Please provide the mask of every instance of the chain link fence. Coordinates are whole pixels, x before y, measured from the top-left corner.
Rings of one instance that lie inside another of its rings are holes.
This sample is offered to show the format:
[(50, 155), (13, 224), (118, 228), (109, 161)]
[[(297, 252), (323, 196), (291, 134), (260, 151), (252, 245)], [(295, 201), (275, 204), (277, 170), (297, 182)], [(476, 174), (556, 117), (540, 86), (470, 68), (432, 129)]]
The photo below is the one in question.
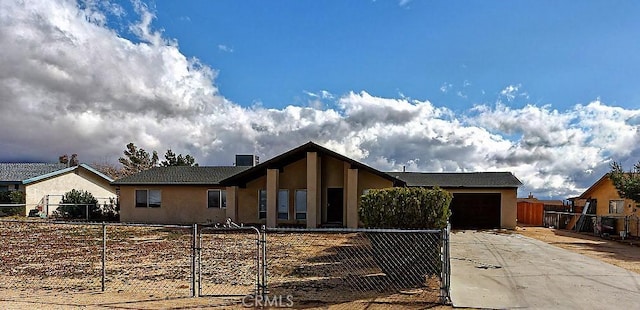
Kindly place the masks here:
[(193, 263), (192, 259), (193, 230), (192, 226), (148, 225), (106, 225), (105, 289), (140, 293), (147, 296), (164, 297), (184, 297), (193, 295), (193, 280), (192, 275)]
[(94, 226), (67, 224), (58, 224), (53, 227), (49, 223), (39, 222), (10, 222), (3, 221), (0, 226), (0, 288), (53, 290), (60, 291), (81, 291), (100, 290), (101, 286), (102, 252), (102, 235), (100, 226)]
[(275, 229), (241, 227), (229, 222), (225, 227), (207, 226), (155, 225), (108, 223), (71, 223), (67, 222), (0, 220), (0, 289), (27, 291), (95, 292), (104, 291), (133, 293), (146, 298), (161, 298), (203, 296), (227, 297), (243, 305), (251, 300), (275, 298), (289, 298), (298, 306), (318, 304), (337, 304), (360, 300), (385, 299), (389, 302), (447, 302), (449, 295), (449, 259), (448, 230), (415, 230)]
[(439, 230), (371, 230), (321, 229), (266, 229), (267, 293), (271, 296), (289, 296), (297, 305), (314, 304), (338, 304), (349, 303), (356, 300), (363, 300), (391, 298), (397, 302), (417, 302), (421, 300), (444, 300), (448, 298), (448, 285), (441, 280), (443, 272), (449, 269), (448, 265), (443, 264), (444, 253), (443, 248), (448, 246), (443, 238), (443, 232)]
[(261, 258), (260, 237), (260, 231), (253, 227), (203, 227), (199, 234), (199, 261), (198, 296), (218, 296), (222, 297), (258, 295), (261, 281), (260, 275), (262, 262)]

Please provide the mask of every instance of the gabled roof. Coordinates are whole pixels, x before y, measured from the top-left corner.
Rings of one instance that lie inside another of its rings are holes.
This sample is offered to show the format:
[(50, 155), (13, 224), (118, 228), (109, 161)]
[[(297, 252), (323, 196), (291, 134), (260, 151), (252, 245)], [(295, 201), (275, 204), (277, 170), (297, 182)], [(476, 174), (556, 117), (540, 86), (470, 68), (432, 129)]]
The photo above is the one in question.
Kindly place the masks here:
[(587, 199), (591, 198), (591, 195), (593, 191), (594, 191), (600, 186), (607, 180), (609, 179), (609, 174), (607, 173), (604, 175), (599, 179), (584, 192), (579, 196), (575, 198), (580, 199)]
[(242, 185), (249, 181), (265, 175), (267, 169), (280, 169), (287, 165), (302, 159), (306, 157), (307, 152), (316, 152), (321, 156), (329, 156), (348, 163), (354, 168), (363, 170), (391, 181), (396, 185), (404, 185), (404, 182), (388, 174), (373, 168), (340, 154), (312, 142), (309, 142), (284, 153), (246, 170), (221, 181), (221, 185)]
[(49, 178), (64, 174), (73, 171), (77, 169), (83, 168), (95, 174), (104, 179), (108, 182), (112, 182), (114, 180), (107, 176), (96, 170), (90, 166), (85, 164), (79, 164), (81, 165), (69, 167), (38, 176), (32, 178), (26, 179), (21, 182), (24, 184), (28, 184), (33, 183)]
[(0, 163), (0, 182), (7, 182), (22, 183), (22, 181), (32, 178), (44, 175), (67, 168), (66, 164), (56, 163)]
[(430, 173), (408, 172), (388, 172), (386, 173), (406, 182), (406, 186), (425, 187), (432, 187), (437, 186), (443, 188), (516, 188), (523, 184), (510, 172), (483, 172), (461, 173)]
[(251, 167), (221, 166), (198, 166), (194, 167), (188, 166), (172, 166), (168, 167), (155, 167), (130, 176), (125, 177), (112, 182), (113, 185), (219, 185), (220, 181), (247, 169)]
[(0, 163), (0, 182), (9, 183), (9, 182), (27, 184), (33, 183), (67, 173), (75, 170), (81, 167), (95, 174), (109, 182), (113, 181), (111, 178), (101, 173), (90, 166), (85, 164), (81, 164), (77, 166), (67, 167), (66, 164), (58, 163)]

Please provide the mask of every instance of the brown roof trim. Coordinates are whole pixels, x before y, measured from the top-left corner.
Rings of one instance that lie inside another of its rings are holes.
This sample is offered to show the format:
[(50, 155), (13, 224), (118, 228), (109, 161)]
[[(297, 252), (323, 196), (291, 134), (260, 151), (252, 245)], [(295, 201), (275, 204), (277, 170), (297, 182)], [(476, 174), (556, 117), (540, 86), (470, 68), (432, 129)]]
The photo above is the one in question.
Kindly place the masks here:
[(350, 158), (328, 149), (311, 141), (279, 155), (244, 171), (220, 181), (220, 185), (233, 186), (243, 186), (248, 182), (266, 174), (266, 169), (281, 169), (285, 166), (302, 159), (306, 157), (306, 152), (316, 152), (322, 155), (333, 157), (349, 163), (352, 168), (360, 169), (364, 170), (393, 182), (394, 186), (400, 186), (405, 185), (405, 182), (394, 177)]

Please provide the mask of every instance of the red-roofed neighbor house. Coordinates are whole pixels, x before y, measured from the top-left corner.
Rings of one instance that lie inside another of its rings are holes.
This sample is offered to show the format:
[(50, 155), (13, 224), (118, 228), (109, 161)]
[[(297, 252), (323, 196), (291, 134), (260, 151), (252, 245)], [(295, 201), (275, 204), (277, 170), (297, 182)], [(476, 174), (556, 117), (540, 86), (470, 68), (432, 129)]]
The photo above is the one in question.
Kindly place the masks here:
[(309, 142), (257, 165), (248, 167), (158, 167), (112, 182), (120, 191), (121, 222), (188, 223), (224, 222), (228, 218), (239, 223), (266, 225), (270, 227), (283, 226), (302, 226), (312, 228), (323, 226), (359, 227), (360, 223), (358, 216), (360, 197), (369, 190), (399, 186), (441, 187), (453, 193), (451, 225), (460, 228), (514, 228), (516, 224), (516, 192), (521, 182), (509, 172), (466, 173), (435, 173), (383, 172), (313, 143)]

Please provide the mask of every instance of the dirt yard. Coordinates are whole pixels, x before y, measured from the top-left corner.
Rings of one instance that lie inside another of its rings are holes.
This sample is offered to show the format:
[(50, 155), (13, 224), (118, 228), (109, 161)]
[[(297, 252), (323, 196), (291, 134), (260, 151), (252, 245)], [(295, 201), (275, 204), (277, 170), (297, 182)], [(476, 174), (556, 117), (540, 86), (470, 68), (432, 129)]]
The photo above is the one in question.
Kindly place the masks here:
[(603, 239), (592, 235), (575, 233), (570, 231), (538, 227), (523, 226), (517, 228), (516, 232), (525, 236), (533, 238), (559, 247), (574, 252), (588, 256), (636, 273), (640, 273), (640, 240), (635, 240), (619, 241)]
[[(189, 229), (169, 229), (119, 226), (107, 227), (106, 292), (100, 291), (101, 257), (101, 226), (5, 223), (0, 222), (0, 309), (237, 309), (250, 307), (251, 300), (241, 303), (242, 297), (204, 297), (190, 298), (190, 255), (192, 238)], [(271, 264), (269, 270), (272, 291), (293, 294), (293, 308), (316, 309), (449, 309), (450, 307), (438, 305), (439, 284), (435, 283), (425, 288), (397, 290), (366, 286), (358, 293), (349, 288), (354, 284), (369, 285), (380, 276), (381, 271), (372, 266), (364, 252), (357, 252), (371, 247), (362, 236), (336, 234), (328, 236), (309, 236), (297, 237), (271, 235), (268, 245)], [(256, 240), (249, 234), (225, 234), (203, 233), (201, 237), (201, 295), (230, 294), (241, 296), (253, 293), (256, 265), (255, 260)], [(342, 267), (332, 271), (331, 266)], [(338, 281), (341, 276), (346, 280)], [(286, 299), (282, 305), (287, 306)]]

